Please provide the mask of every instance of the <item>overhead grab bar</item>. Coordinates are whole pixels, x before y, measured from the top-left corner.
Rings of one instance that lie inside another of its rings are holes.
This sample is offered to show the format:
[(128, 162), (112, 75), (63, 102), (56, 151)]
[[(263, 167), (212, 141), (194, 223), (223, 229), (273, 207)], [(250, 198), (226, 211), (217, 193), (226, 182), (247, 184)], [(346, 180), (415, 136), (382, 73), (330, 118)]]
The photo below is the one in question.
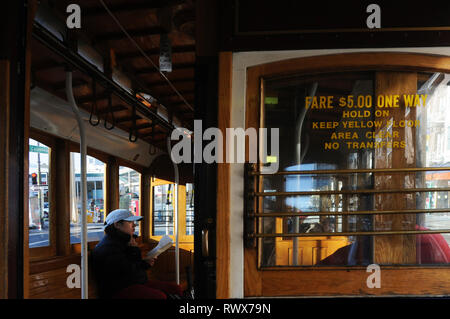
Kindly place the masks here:
[(171, 155), (171, 139), (169, 133), (167, 136), (167, 147), (168, 153), (171, 158), (174, 169), (175, 184), (174, 187), (173, 207), (174, 211), (174, 222), (175, 244), (175, 262), (176, 282), (179, 286), (180, 282), (179, 258), (179, 236), (178, 217), (179, 207), (178, 199), (178, 195), (179, 175), (178, 166), (173, 159)]
[(80, 138), (81, 183), (80, 182), (81, 196), (81, 299), (88, 299), (88, 266), (87, 243), (87, 220), (86, 216), (87, 204), (87, 189), (86, 166), (86, 161), (87, 151), (84, 125), (81, 114), (77, 106), (73, 95), (72, 82), (72, 71), (66, 71), (66, 92), (67, 98), (78, 123)]
[[(105, 116), (104, 123), (104, 127), (108, 130), (112, 130), (115, 126), (115, 122), (114, 113), (112, 110), (112, 94), (113, 93), (109, 92), (108, 97), (108, 110)], [(108, 114), (111, 114), (112, 121), (110, 122), (112, 123), (111, 127), (107, 127), (107, 122)]]
[[(97, 111), (97, 103), (96, 86), (96, 82), (97, 81), (93, 80), (92, 93), (93, 91), (93, 102), (91, 106), (91, 111), (90, 115), (89, 122), (92, 126), (96, 126), (99, 125), (100, 121), (100, 118)], [(97, 118), (97, 122), (93, 122), (92, 118), (94, 113), (96, 113)]]

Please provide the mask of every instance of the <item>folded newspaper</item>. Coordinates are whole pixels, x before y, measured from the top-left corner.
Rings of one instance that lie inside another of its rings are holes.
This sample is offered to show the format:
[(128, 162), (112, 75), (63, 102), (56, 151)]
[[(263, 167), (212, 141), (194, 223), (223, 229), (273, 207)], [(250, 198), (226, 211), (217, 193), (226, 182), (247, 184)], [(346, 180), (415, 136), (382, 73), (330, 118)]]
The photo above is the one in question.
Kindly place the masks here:
[(168, 236), (166, 235), (162, 237), (157, 246), (147, 253), (147, 257), (145, 258), (153, 258), (157, 257), (162, 253), (171, 247), (173, 243), (172, 239)]

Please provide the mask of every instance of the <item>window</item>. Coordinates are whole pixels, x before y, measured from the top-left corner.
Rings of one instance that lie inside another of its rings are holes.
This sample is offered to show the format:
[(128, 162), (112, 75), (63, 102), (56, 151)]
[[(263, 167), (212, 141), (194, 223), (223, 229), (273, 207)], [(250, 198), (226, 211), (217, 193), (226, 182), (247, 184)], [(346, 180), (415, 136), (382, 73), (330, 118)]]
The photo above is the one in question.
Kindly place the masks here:
[[(151, 183), (151, 208), (150, 235), (153, 239), (158, 240), (160, 236), (167, 235), (171, 236), (175, 241), (175, 214), (174, 209), (176, 204), (174, 191), (175, 183), (162, 179), (152, 178)], [(178, 184), (176, 197), (178, 202), (177, 209), (178, 207), (178, 238), (182, 249), (193, 250), (194, 218), (194, 187), (192, 183)]]
[[(244, 184), (244, 283), (244, 296), (429, 295), (445, 295), (448, 289), (440, 284), (449, 273), (448, 243), (450, 209), (444, 201), (450, 190), (449, 178), (450, 166), (442, 148), (446, 143), (444, 130), (450, 123), (447, 112), (450, 101), (447, 97), (449, 75), (435, 70), (450, 70), (443, 65), (450, 62), (449, 57), (403, 53), (372, 52), (327, 55), (277, 61), (248, 67), (246, 81), (246, 128), (279, 128), (279, 144), (261, 141), (258, 146), (261, 154), (270, 154), (280, 166), (277, 173), (269, 175), (263, 165), (246, 164)], [(380, 290), (367, 286), (367, 265), (378, 264), (382, 272)], [(424, 278), (413, 285), (408, 284), (411, 278)], [(272, 145), (278, 146), (279, 152), (271, 153)], [(218, 193), (218, 200), (227, 198)], [(434, 68), (436, 62), (443, 68)]]
[(152, 236), (173, 235), (174, 228), (173, 219), (173, 213), (174, 215), (173, 206), (174, 197), (173, 192), (174, 184), (165, 184), (153, 186), (153, 192), (152, 231)]
[[(119, 208), (124, 209), (130, 210), (133, 214), (137, 216), (141, 216), (140, 199), (141, 174), (134, 170), (128, 167), (120, 166), (119, 169)], [(140, 223), (137, 223), (136, 229), (136, 234), (140, 234)]]
[(49, 194), (50, 188), (50, 158), (51, 150), (48, 146), (30, 138), (29, 141), (29, 247), (32, 248), (50, 246), (50, 198)]
[[(259, 239), (261, 246), (259, 261), (261, 267), (296, 266), (347, 266), (377, 264), (384, 265), (421, 264), (450, 264), (450, 215), (448, 186), (450, 181), (449, 172), (437, 168), (450, 166), (444, 136), (449, 123), (450, 88), (447, 84), (449, 75), (440, 74), (360, 71), (297, 77), (269, 78), (264, 80), (264, 128), (279, 128), (280, 140), (279, 169), (285, 175), (262, 175), (260, 184), (262, 193), (280, 192), (277, 196), (261, 195), (260, 213), (293, 213), (292, 217), (264, 217), (260, 219), (260, 233), (267, 235)], [(422, 230), (437, 232), (428, 234), (416, 234)], [(284, 236), (266, 236), (283, 232)], [(286, 236), (290, 233), (302, 234), (299, 236)], [(384, 169), (395, 169), (390, 172), (380, 172)], [(359, 172), (364, 169), (381, 171)], [(291, 196), (289, 192), (301, 193)], [(396, 95), (401, 101), (395, 102)]]
[[(103, 230), (105, 218), (105, 171), (106, 165), (101, 161), (88, 155), (86, 160), (87, 164), (87, 201), (86, 206), (87, 228), (88, 241), (99, 241), (103, 236)], [(81, 243), (81, 192), (80, 185), (81, 181), (80, 154), (72, 152), (70, 153), (71, 167), (71, 202), (70, 235), (70, 244)]]
[(194, 233), (194, 188), (192, 183), (187, 183), (186, 186), (186, 235), (193, 235)]

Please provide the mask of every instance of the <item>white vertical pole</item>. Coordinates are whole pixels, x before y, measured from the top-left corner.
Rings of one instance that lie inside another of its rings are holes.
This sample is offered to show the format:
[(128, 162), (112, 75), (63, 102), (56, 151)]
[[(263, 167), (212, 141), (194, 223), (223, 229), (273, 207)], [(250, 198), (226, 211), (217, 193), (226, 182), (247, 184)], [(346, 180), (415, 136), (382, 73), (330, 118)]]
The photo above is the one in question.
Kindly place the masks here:
[(72, 88), (72, 72), (68, 71), (66, 73), (66, 94), (76, 118), (79, 127), (80, 139), (80, 143), (81, 177), (80, 181), (81, 195), (81, 299), (88, 299), (88, 271), (87, 238), (87, 219), (86, 221), (87, 198), (86, 157), (87, 153), (84, 124), (81, 115), (74, 99)]
[[(178, 232), (179, 234), (178, 223), (178, 214), (179, 210), (178, 195), (179, 175), (177, 163), (175, 163), (172, 158), (172, 162), (174, 167), (175, 182), (174, 187), (174, 224), (175, 246), (175, 256), (176, 278), (176, 283), (180, 285), (179, 257), (179, 239)], [(169, 135), (167, 138), (167, 146), (169, 154), (171, 158), (171, 140)]]

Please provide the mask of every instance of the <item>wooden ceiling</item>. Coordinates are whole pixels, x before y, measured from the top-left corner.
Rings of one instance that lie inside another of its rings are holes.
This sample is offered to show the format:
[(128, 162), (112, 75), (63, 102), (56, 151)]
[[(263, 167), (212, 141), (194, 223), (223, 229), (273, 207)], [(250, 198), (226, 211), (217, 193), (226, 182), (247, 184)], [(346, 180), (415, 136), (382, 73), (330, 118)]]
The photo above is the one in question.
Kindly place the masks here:
[[(195, 0), (103, 0), (107, 7), (136, 43), (145, 53), (145, 57), (106, 10), (100, 1), (86, 0), (60, 0), (56, 1), (40, 1), (60, 20), (64, 22), (69, 14), (65, 12), (68, 5), (74, 3), (81, 7), (81, 29), (71, 29), (70, 39), (83, 39), (102, 56), (105, 70), (112, 68), (118, 70), (130, 80), (134, 96), (138, 93), (144, 93), (154, 98), (142, 102), (154, 113), (161, 104), (168, 110), (169, 125), (175, 116), (183, 127), (192, 128), (194, 115), (195, 63)], [(73, 76), (74, 97), (79, 107), (93, 114), (93, 123), (100, 117), (102, 126), (106, 117), (109, 126), (114, 125), (128, 132), (137, 130), (137, 137), (165, 150), (165, 138), (169, 132), (168, 128), (146, 116), (137, 115), (135, 126), (133, 122), (133, 107), (93, 79), (86, 70), (74, 69)], [(65, 99), (65, 69), (67, 61), (38, 40), (33, 38), (32, 49), (32, 83), (60, 97)], [(155, 66), (159, 67), (160, 47), (161, 34), (167, 34), (171, 44), (172, 58), (172, 71), (161, 74)], [(106, 71), (106, 75), (111, 77), (111, 72)]]

